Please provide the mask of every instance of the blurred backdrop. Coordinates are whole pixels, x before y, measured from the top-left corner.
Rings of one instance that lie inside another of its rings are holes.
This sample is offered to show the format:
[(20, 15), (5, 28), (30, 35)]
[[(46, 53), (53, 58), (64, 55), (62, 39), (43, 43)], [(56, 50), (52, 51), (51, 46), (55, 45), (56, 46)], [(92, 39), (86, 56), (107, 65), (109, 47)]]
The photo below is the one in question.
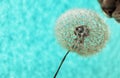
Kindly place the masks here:
[(83, 57), (75, 53), (70, 53), (67, 57), (60, 71), (57, 76), (57, 78), (120, 78), (120, 24), (118, 23), (113, 19), (107, 18), (105, 14), (102, 11), (99, 4), (98, 4), (97, 0), (0, 0), (0, 78), (52, 78), (56, 71), (61, 61), (67, 50), (61, 47), (56, 40), (55, 36), (54, 31), (55, 24), (57, 19), (61, 14), (70, 9), (77, 8), (87, 8), (96, 11), (109, 27), (110, 31), (110, 38), (107, 44), (104, 49), (100, 50), (102, 51), (97, 54), (89, 57)]

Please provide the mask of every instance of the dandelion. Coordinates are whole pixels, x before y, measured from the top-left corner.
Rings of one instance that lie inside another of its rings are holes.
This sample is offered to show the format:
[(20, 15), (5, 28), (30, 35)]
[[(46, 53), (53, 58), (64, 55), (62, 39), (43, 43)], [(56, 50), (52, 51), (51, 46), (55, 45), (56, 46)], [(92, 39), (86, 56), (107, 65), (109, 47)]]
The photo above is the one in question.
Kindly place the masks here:
[[(104, 22), (94, 11), (86, 9), (73, 9), (71, 10), (70, 10), (60, 16), (56, 23), (55, 30), (56, 37), (58, 41), (62, 46), (68, 50), (68, 51), (65, 56), (61, 63), (61, 65), (60, 65), (58, 70), (56, 74), (56, 76), (62, 64), (65, 59), (65, 58), (69, 52), (75, 52), (82, 56), (89, 56), (99, 52), (105, 45), (106, 41), (107, 41), (109, 36), (109, 32), (108, 27)], [(55, 75), (54, 78), (56, 77)]]

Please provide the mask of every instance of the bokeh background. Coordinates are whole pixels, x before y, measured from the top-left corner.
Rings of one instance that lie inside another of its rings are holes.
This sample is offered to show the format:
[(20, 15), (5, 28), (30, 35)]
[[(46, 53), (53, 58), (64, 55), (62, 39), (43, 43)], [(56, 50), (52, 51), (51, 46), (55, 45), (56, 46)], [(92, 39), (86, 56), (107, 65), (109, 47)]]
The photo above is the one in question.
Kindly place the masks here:
[(105, 14), (103, 13), (97, 0), (0, 0), (0, 78), (53, 78), (54, 75), (61, 61), (67, 50), (60, 46), (56, 40), (55, 34), (54, 31), (55, 24), (57, 19), (61, 14), (70, 9), (77, 8), (87, 8), (96, 11), (100, 16), (107, 24), (109, 26), (110, 32), (110, 38), (106, 45), (104, 49), (101, 50), (98, 54), (88, 57), (83, 57), (75, 53), (70, 53), (67, 57), (60, 71), (57, 76), (57, 78), (120, 78), (120, 23), (118, 23), (113, 19), (107, 18)]

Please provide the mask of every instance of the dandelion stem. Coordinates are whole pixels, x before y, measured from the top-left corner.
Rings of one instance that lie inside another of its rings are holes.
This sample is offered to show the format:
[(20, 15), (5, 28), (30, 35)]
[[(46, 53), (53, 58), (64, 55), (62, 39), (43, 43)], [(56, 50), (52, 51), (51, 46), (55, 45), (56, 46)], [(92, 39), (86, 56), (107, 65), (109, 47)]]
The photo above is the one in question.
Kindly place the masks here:
[(57, 75), (64, 61), (66, 57), (70, 51), (69, 49), (63, 58), (56, 72), (54, 76), (54, 78), (56, 78)]

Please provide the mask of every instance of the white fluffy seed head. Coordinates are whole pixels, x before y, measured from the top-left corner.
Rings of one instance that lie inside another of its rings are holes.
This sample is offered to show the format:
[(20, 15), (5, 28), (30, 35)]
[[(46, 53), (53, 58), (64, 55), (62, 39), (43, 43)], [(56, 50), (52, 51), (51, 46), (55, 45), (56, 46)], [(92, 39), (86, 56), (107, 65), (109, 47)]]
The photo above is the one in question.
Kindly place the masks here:
[[(85, 56), (94, 54), (98, 52), (99, 52), (99, 50), (103, 48), (106, 42), (107, 39), (108, 41), (109, 33), (108, 27), (100, 17), (94, 12), (90, 10), (86, 9), (73, 9), (71, 10), (70, 10), (66, 12), (60, 16), (56, 23), (55, 29), (55, 33), (58, 41), (63, 47), (74, 52), (76, 52), (81, 55)], [(85, 37), (84, 38), (83, 43), (80, 43), (79, 39), (74, 33), (76, 27), (78, 27), (79, 26), (85, 26), (87, 27), (89, 31), (89, 35)]]

